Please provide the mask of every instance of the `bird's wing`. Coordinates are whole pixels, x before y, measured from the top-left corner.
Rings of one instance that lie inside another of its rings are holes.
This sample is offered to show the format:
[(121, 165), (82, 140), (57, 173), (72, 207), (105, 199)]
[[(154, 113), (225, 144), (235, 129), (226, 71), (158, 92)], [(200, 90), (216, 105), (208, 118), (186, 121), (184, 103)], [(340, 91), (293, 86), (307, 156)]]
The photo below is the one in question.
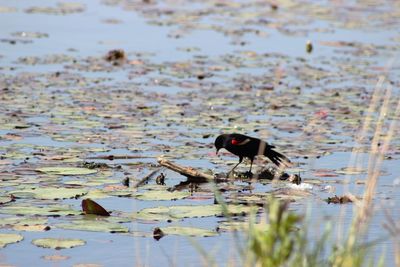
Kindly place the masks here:
[(230, 141), (231, 144), (235, 146), (241, 146), (245, 145), (251, 141), (251, 139), (247, 137), (239, 136), (234, 136)]

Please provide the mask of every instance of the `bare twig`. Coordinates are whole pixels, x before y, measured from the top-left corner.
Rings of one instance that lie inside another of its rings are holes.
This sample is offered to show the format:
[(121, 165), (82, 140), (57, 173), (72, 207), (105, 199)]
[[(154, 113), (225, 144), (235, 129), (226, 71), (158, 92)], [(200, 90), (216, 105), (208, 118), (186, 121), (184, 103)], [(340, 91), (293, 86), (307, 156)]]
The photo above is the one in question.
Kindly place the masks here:
[(150, 156), (136, 155), (99, 155), (101, 156), (97, 156), (87, 157), (87, 159), (100, 159), (109, 160), (126, 159), (131, 159), (148, 158), (155, 158), (154, 156)]
[(133, 186), (135, 188), (136, 188), (142, 185), (150, 179), (158, 172), (159, 172), (161, 168), (157, 168), (157, 169), (152, 171), (144, 177)]
[(166, 159), (160, 157), (159, 159), (158, 157), (158, 162), (160, 165), (179, 173), (183, 175), (188, 177), (197, 179), (202, 180), (206, 179), (207, 180), (214, 180), (214, 178), (212, 175), (204, 173), (193, 168), (189, 167), (185, 167), (174, 163)]

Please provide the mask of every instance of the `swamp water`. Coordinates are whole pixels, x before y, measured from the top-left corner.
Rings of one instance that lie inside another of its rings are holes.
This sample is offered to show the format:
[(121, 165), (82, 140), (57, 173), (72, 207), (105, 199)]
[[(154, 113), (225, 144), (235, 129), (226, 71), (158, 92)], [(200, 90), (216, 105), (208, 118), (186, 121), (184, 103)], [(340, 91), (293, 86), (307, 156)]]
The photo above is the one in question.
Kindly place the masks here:
[[(249, 184), (246, 180), (216, 185), (227, 199), (255, 199), (260, 202), (271, 192), (285, 188), (296, 190), (278, 197), (291, 200), (290, 209), (300, 213), (310, 212), (311, 235), (319, 236), (322, 225), (331, 220), (338, 232), (347, 230), (353, 214), (353, 205), (327, 204), (324, 199), (349, 192), (357, 196), (363, 196), (371, 141), (379, 120), (379, 114), (387, 87), (392, 87), (382, 125), (382, 137), (386, 134), (392, 122), (399, 118), (395, 111), (399, 98), (399, 25), (400, 5), (394, 1), (343, 2), (331, 1), (281, 1), (275, 6), (262, 1), (133, 1), (117, 0), (68, 2), (40, 1), (0, 1), (0, 234), (13, 234), (14, 241), (0, 249), (0, 265), (68, 266), (84, 264), (88, 266), (124, 266), (147, 265), (198, 266), (212, 261), (221, 266), (229, 264), (240, 266), (237, 244), (244, 244), (243, 238), (229, 228), (228, 220), (213, 210), (215, 186), (209, 183), (189, 186), (171, 193), (167, 189), (185, 181), (185, 177), (157, 166), (156, 158), (161, 155), (177, 163), (218, 173), (226, 172), (238, 159), (227, 153), (217, 158), (213, 145), (214, 138), (221, 132), (240, 132), (265, 139), (299, 165), (287, 171), (300, 174), (306, 186), (299, 187), (262, 181)], [(382, 225), (387, 222), (386, 211), (397, 221), (400, 183), (399, 132), (396, 128), (382, 166), (374, 200), (375, 212), (368, 231), (368, 239), (385, 238), (374, 250), (376, 255), (385, 254), (387, 266), (394, 265), (394, 242)], [(111, 212), (111, 216), (103, 219), (81, 215), (81, 201), (89, 197)], [(151, 236), (155, 227), (177, 231), (157, 241)], [(157, 174), (137, 190), (132, 186), (155, 169)], [(362, 158), (362, 164), (356, 169), (350, 168), (353, 150)], [(58, 250), (46, 247), (38, 241), (45, 238), (56, 238), (48, 247), (77, 246)], [(166, 175), (165, 185), (156, 185), (155, 177), (161, 172)], [(125, 53), (120, 59), (106, 53), (121, 48)], [(379, 93), (375, 108), (368, 112), (374, 91)], [(357, 141), (366, 122), (370, 123), (363, 140)], [(313, 47), (311, 54), (306, 51), (306, 40), (311, 40)], [(63, 244), (60, 239), (80, 239), (70, 244)], [(199, 246), (207, 252), (208, 260), (201, 256)], [(125, 187), (122, 182), (128, 177), (131, 187)], [(200, 207), (173, 208), (182, 204)], [(241, 214), (246, 206), (232, 212)], [(257, 165), (267, 164), (260, 158)], [(376, 86), (380, 78), (383, 86)], [(239, 170), (246, 171), (244, 163)]]

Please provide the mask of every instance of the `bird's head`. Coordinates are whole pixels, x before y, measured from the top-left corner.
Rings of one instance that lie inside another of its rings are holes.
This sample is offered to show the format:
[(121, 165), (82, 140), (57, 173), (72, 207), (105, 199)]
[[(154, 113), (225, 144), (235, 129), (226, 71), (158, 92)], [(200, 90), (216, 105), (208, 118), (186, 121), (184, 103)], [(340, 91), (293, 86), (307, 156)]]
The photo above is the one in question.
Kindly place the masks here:
[(218, 152), (220, 149), (225, 147), (225, 139), (226, 141), (225, 135), (219, 135), (216, 139), (214, 143), (216, 150), (216, 154), (218, 154)]

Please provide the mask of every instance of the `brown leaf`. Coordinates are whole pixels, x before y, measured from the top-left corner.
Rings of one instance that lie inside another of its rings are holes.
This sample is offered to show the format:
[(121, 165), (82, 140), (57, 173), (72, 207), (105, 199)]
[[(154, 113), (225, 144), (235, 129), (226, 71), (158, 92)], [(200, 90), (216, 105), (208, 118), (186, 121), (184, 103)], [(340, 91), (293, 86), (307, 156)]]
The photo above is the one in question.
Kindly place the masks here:
[(101, 206), (92, 200), (90, 199), (86, 199), (82, 200), (82, 209), (85, 214), (93, 214), (101, 216), (110, 216), (110, 213), (107, 211)]

